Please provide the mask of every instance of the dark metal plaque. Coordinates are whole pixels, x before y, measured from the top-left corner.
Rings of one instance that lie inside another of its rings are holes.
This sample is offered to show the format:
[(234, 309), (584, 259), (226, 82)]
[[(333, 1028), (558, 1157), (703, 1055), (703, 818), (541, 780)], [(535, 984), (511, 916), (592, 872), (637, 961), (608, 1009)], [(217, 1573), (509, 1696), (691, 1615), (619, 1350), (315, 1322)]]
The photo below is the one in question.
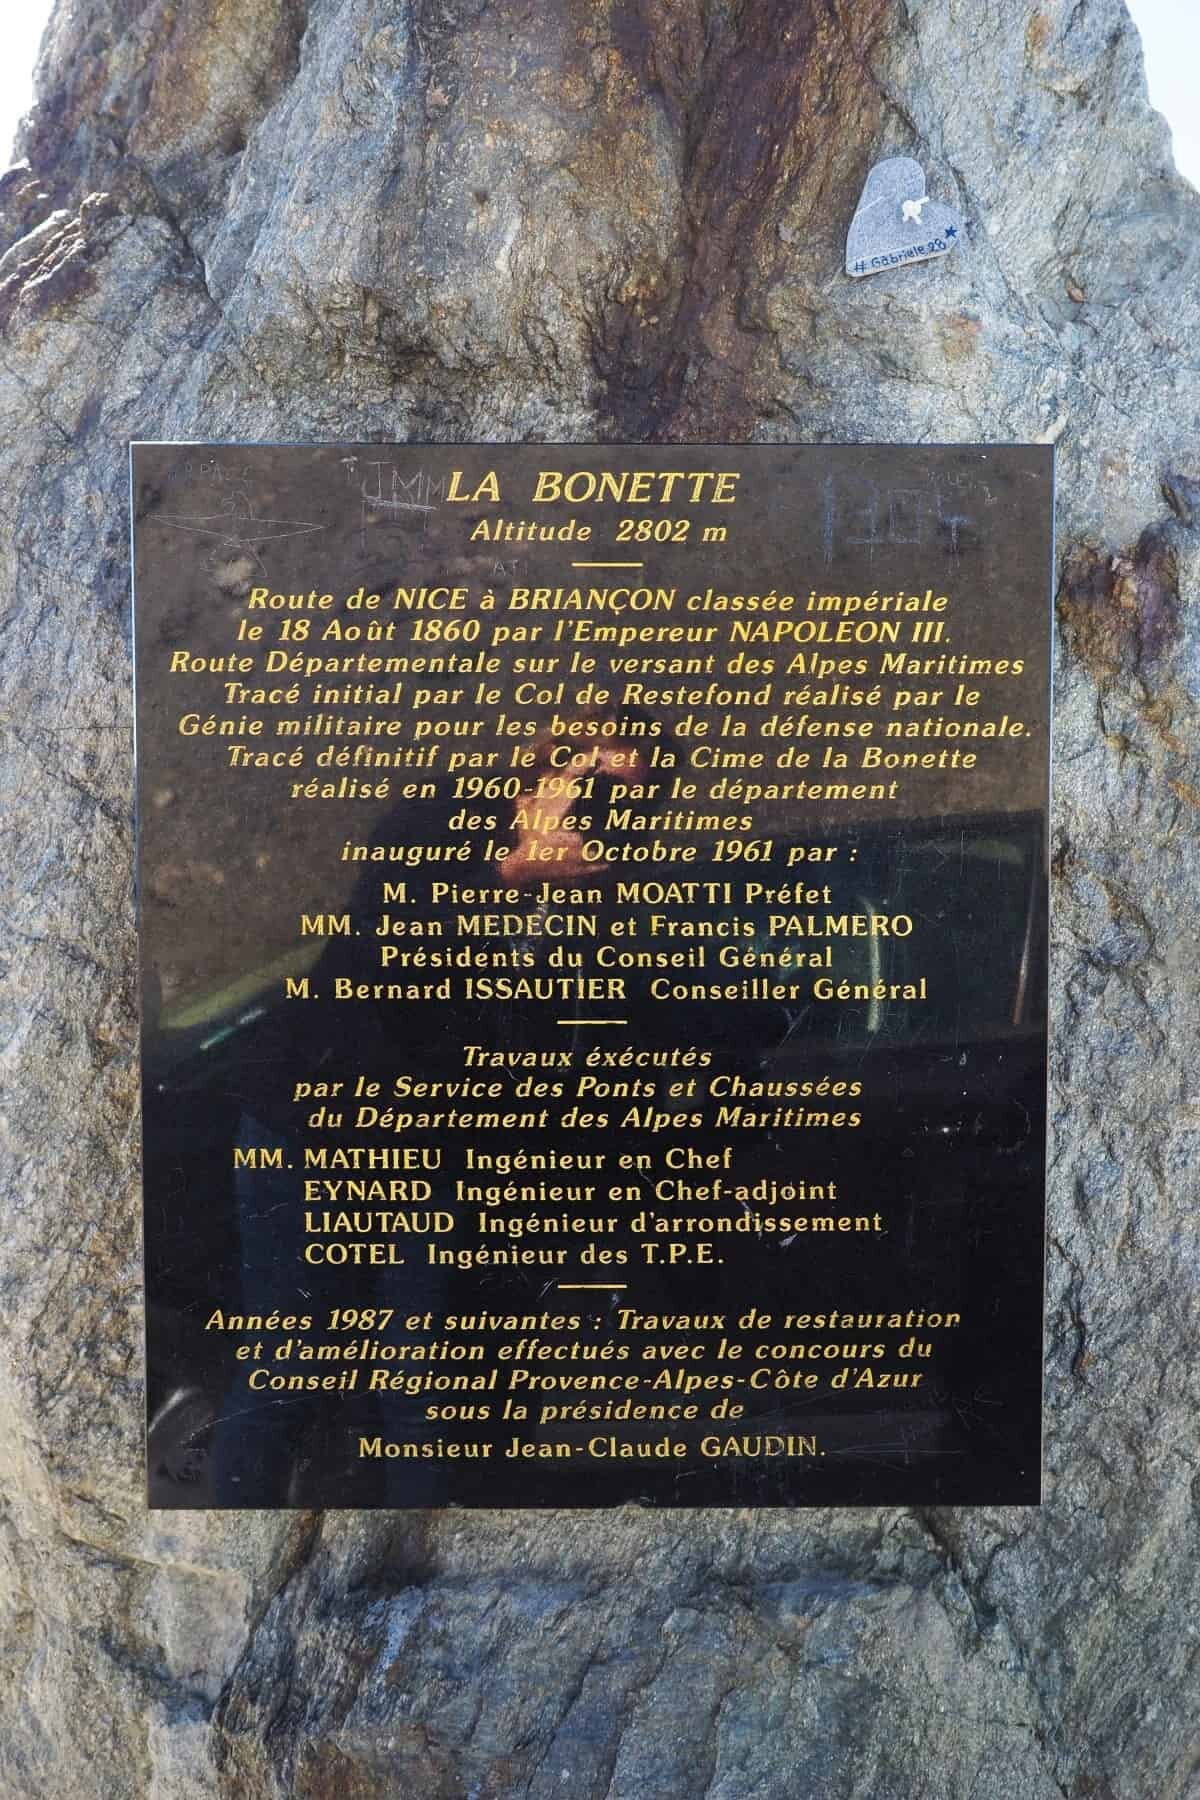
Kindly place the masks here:
[(1031, 1503), (1039, 1498), (1046, 995), (1046, 874), (1052, 453), (1037, 447), (728, 446), (138, 446), (133, 446), (150, 1499), (163, 1507), (754, 1505)]

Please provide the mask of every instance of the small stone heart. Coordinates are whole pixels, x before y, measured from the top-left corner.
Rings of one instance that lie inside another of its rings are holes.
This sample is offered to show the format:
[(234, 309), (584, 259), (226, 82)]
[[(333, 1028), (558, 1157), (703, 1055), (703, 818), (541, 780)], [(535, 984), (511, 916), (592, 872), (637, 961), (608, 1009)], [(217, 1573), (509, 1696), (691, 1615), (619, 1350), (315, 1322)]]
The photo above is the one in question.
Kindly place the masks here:
[(962, 225), (953, 209), (927, 196), (922, 166), (912, 158), (896, 157), (883, 160), (870, 170), (848, 234), (846, 252), (846, 274), (856, 278), (945, 255), (956, 246)]

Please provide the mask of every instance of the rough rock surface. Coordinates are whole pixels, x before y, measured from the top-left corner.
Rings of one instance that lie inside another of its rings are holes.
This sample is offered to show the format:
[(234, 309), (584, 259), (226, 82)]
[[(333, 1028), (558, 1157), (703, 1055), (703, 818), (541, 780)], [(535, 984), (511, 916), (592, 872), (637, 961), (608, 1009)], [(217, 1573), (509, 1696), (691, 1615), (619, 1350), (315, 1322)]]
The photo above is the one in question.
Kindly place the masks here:
[[(7, 900), (0, 1290), (0, 1791), (7, 1800), (240, 1797), (585, 1800), (1180, 1800), (1200, 1794), (1195, 1178), (1200, 981), (1189, 895), (1198, 893), (1200, 598), (1200, 198), (1173, 174), (1164, 127), (1146, 105), (1138, 43), (1120, 0), (318, 0), (58, 0), (20, 166), (0, 180), (0, 478)], [(1059, 623), (1046, 1505), (1038, 1512), (146, 1515), (142, 1502), (125, 441), (130, 438), (695, 437), (1058, 441)], [(868, 164), (882, 153), (913, 153), (966, 222), (962, 247), (946, 260), (855, 284), (841, 274), (845, 230)]]

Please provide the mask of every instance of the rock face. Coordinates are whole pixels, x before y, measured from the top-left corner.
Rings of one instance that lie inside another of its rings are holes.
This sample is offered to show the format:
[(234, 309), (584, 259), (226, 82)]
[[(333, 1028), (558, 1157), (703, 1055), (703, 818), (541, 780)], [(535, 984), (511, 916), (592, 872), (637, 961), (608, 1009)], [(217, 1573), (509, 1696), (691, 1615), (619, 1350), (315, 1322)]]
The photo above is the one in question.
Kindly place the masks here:
[[(1197, 693), (1200, 683), (1199, 198), (1172, 173), (1164, 127), (1146, 105), (1137, 38), (1117, 0), (314, 0), (59, 0), (20, 165), (0, 180), (0, 389), (8, 919), (0, 1272), (0, 1793), (8, 1800), (238, 1797), (647, 1800), (1180, 1800), (1199, 1794), (1195, 1208), (1197, 961), (1189, 900), (1200, 882)], [(1047, 1500), (1041, 1511), (602, 1514), (146, 1514), (142, 1506), (125, 440), (132, 438), (739, 438), (1057, 441), (1060, 455)], [(951, 258), (858, 283), (842, 274), (845, 234), (867, 167), (882, 154), (914, 154), (966, 228)]]

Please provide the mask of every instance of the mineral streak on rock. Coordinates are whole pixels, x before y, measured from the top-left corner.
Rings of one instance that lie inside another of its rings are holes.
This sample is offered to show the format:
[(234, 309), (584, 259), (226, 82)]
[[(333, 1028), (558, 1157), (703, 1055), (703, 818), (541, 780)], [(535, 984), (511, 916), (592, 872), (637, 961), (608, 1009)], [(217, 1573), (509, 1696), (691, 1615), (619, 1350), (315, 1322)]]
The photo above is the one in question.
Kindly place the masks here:
[[(322, 1797), (911, 1800), (1185, 1800), (1197, 1783), (1195, 1215), (1197, 772), (1198, 199), (1174, 173), (1122, 0), (661, 0), (241, 0), (59, 0), (17, 166), (0, 180), (0, 411), (9, 967), (5, 996), (0, 1398), (0, 1789), (6, 1800)], [(153, 1514), (142, 1509), (125, 443), (127, 439), (712, 437), (1057, 441), (1060, 548), (1047, 1491), (1042, 1512), (397, 1515)], [(955, 256), (854, 284), (840, 273), (847, 223), (873, 161), (911, 154), (965, 222)]]
[(1108, 555), (1088, 544), (1065, 557), (1059, 599), (1059, 618), (1074, 652), (1104, 687), (1123, 670), (1148, 669), (1177, 638), (1179, 630), (1179, 562), (1176, 527), (1170, 522), (1147, 527), (1133, 547)]

